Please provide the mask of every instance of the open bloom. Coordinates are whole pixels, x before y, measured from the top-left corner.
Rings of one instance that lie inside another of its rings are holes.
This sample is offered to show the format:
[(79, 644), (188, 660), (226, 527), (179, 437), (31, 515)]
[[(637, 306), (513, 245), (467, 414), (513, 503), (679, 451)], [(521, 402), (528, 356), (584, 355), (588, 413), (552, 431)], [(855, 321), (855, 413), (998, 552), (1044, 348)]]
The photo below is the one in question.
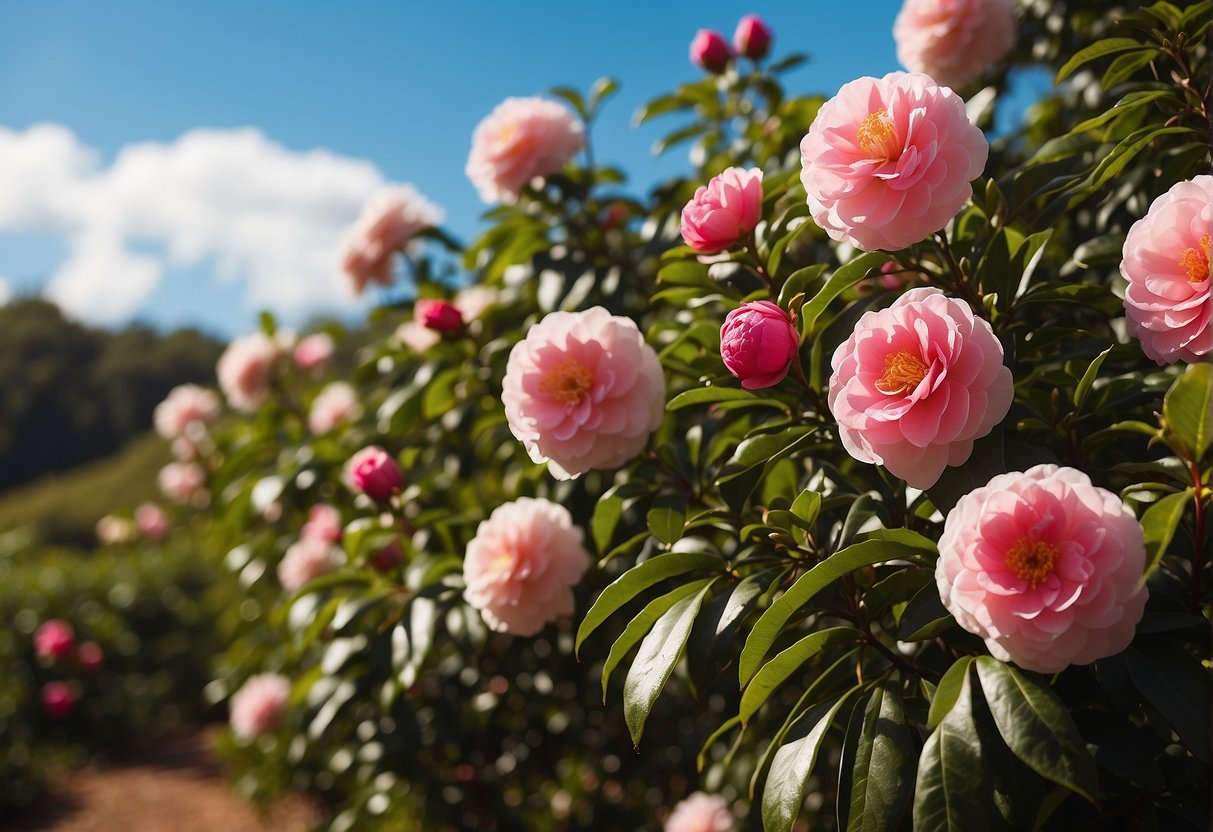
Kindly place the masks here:
[(361, 294), (370, 282), (389, 287), (392, 283), (392, 259), (397, 252), (405, 250), (417, 233), (442, 221), (442, 212), (409, 184), (389, 185), (369, 200), (360, 217), (344, 236), (341, 248), (341, 268), (350, 279), (356, 293)]
[(822, 106), (801, 145), (802, 178), (813, 220), (835, 240), (848, 241), (863, 250), (897, 250), (917, 242), (943, 228), (971, 196), (971, 181), (983, 172), (989, 146), (982, 132), (967, 120), (963, 99), (922, 73), (893, 72), (879, 79), (864, 76), (843, 86), (835, 97)]
[(287, 706), (291, 688), (289, 680), (280, 674), (267, 673), (250, 677), (230, 701), (230, 723), (235, 734), (245, 740), (273, 732), (280, 725)]
[(895, 21), (893, 30), (898, 59), (908, 70), (928, 74), (939, 83), (951, 87), (961, 87), (978, 77), (989, 65), (1002, 59), (1014, 44), (1017, 28), (1014, 0), (906, 0)]
[(466, 602), (480, 611), (487, 625), (493, 630), (527, 636), (535, 634), (547, 623), (573, 612), (574, 602), (572, 588), (587, 570), (590, 559), (582, 544), (583, 534), (564, 507), (543, 499), (522, 498), (495, 508), (487, 520), (480, 523), (475, 536), (468, 544), (464, 565)]
[(723, 797), (702, 792), (695, 792), (677, 804), (665, 822), (664, 832), (730, 832), (734, 827), (734, 819), (727, 802)]
[(747, 170), (732, 166), (711, 179), (708, 184), (697, 189), (694, 196), (684, 207), (681, 214), (681, 234), (688, 246), (702, 253), (716, 253), (733, 247), (739, 239), (753, 231), (761, 217), (763, 193), (762, 186), (762, 170), (757, 168)]
[(174, 387), (165, 399), (155, 407), (153, 418), (156, 431), (163, 437), (170, 440), (182, 436), (190, 425), (196, 423), (205, 425), (217, 418), (220, 412), (220, 403), (214, 392), (192, 384), (187, 384)]
[(988, 434), (1008, 412), (1013, 396), (1012, 372), (1002, 364), (1003, 348), (987, 322), (974, 316), (966, 304), (949, 298), (936, 288), (911, 289), (886, 310), (865, 312), (852, 335), (834, 353), (827, 403), (838, 422), (842, 444), (855, 459), (885, 466), (889, 471), (920, 490), (933, 486), (947, 465), (960, 466), (971, 455), (974, 440)]
[(158, 475), (158, 484), (162, 492), (169, 500), (182, 505), (190, 503), (206, 484), (206, 472), (200, 465), (190, 462), (174, 462), (166, 465), (161, 469)]
[(734, 376), (740, 379), (743, 388), (752, 390), (773, 386), (785, 377), (799, 349), (799, 334), (783, 310), (771, 301), (759, 301), (744, 304), (728, 314), (721, 328), (721, 353), (724, 364)]
[(690, 45), (690, 59), (693, 64), (711, 73), (716, 74), (723, 72), (732, 56), (729, 45), (722, 34), (713, 30), (699, 29)]
[(134, 514), (134, 520), (140, 532), (145, 538), (156, 541), (162, 540), (168, 536), (171, 526), (169, 519), (163, 510), (154, 503), (143, 503), (136, 508)]
[(304, 337), (294, 346), (293, 357), (297, 367), (304, 370), (320, 370), (330, 361), (335, 349), (334, 339), (326, 333), (321, 332)]
[(289, 592), (294, 592), (313, 580), (331, 572), (340, 566), (344, 561), (344, 553), (339, 547), (328, 541), (317, 537), (303, 537), (289, 547), (277, 567), (277, 574), (281, 585)]
[(377, 446), (369, 446), (357, 452), (347, 463), (346, 472), (347, 479), (353, 487), (378, 501), (383, 501), (400, 490), (403, 484), (403, 472), (396, 460), (382, 448)]
[(1126, 649), (1143, 614), (1148, 591), (1140, 580), (1146, 563), (1142, 527), (1115, 494), (1093, 485), (1087, 475), (1076, 469), (1040, 464), (1026, 471), (999, 475), (961, 499), (947, 517), (939, 545), (936, 578), (942, 601), (963, 628), (985, 639), (990, 654), (1030, 670), (1053, 674), (1072, 664), (1086, 664)]
[(1145, 217), (1134, 223), (1126, 238), (1120, 270), (1129, 284), (1125, 293), (1124, 304), (1129, 333), (1139, 339), (1144, 353), (1159, 364), (1199, 361), (1213, 353), (1213, 299), (1210, 281), (1210, 240), (1213, 233), (1213, 176), (1202, 175), (1176, 185), (1152, 203)]
[(49, 659), (60, 659), (69, 655), (75, 646), (75, 632), (69, 623), (61, 619), (49, 619), (39, 626), (34, 635), (34, 644), (36, 653), (40, 658)]
[(229, 403), (234, 409), (245, 412), (255, 412), (267, 398), (275, 362), (280, 354), (280, 347), (273, 339), (261, 332), (255, 332), (232, 341), (220, 358), (217, 365), (217, 373), (219, 384)]
[(473, 135), (473, 143), (466, 165), (466, 173), (485, 203), (513, 202), (524, 187), (535, 178), (559, 172), (585, 144), (584, 126), (570, 110), (560, 103), (537, 97), (520, 98), (512, 97), (506, 99), (478, 124)]
[(308, 428), (315, 435), (323, 434), (357, 417), (360, 410), (355, 390), (349, 383), (337, 381), (326, 385), (313, 401), (308, 414)]
[(580, 312), (553, 312), (531, 327), (524, 340), (515, 345), (508, 359), (502, 397), (509, 426), (535, 462), (547, 461), (552, 476), (568, 480), (591, 469), (607, 469), (620, 466), (641, 452), (664, 413), (664, 374), (656, 354), (630, 319), (612, 315), (601, 306)]

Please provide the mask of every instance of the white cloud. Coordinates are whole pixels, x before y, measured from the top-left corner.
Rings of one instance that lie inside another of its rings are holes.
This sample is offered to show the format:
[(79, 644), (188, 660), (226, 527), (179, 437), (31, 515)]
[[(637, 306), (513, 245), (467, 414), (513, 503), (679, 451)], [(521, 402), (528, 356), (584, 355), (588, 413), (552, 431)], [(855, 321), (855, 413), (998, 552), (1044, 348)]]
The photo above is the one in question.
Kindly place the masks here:
[(0, 306), (7, 305), (11, 300), (13, 296), (13, 291), (11, 283), (3, 277), (0, 277)]
[(0, 231), (49, 231), (65, 235), (70, 250), (43, 290), (74, 316), (96, 323), (121, 323), (140, 309), (166, 274), (201, 263), (213, 263), (221, 279), (243, 281), (249, 308), (267, 308), (290, 320), (312, 313), (343, 311), (359, 305), (336, 266), (336, 252), (342, 232), (358, 215), (366, 199), (385, 183), (374, 164), (321, 150), (297, 152), (273, 142), (256, 129), (192, 130), (170, 143), (142, 143), (125, 146), (109, 166), (101, 166), (98, 154), (61, 125), (36, 125), (22, 132), (0, 127)]

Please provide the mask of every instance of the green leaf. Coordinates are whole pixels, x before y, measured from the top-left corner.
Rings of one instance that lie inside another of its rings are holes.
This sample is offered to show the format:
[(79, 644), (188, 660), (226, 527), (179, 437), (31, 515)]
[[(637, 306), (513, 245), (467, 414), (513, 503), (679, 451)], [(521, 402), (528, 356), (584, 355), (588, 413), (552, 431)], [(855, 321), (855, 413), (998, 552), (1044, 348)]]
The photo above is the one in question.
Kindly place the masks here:
[(577, 113), (584, 120), (588, 120), (589, 114), (586, 104), (580, 92), (574, 88), (566, 87), (553, 87), (549, 91), (552, 95), (560, 98), (567, 102)]
[(772, 693), (803, 665), (824, 650), (834, 645), (852, 642), (858, 639), (863, 633), (851, 626), (840, 626), (817, 631), (802, 638), (762, 666), (743, 692), (739, 711), (742, 723), (746, 724)]
[(633, 744), (638, 747), (649, 713), (680, 657), (704, 598), (710, 587), (710, 583), (696, 594), (679, 600), (659, 618), (644, 639), (630, 668), (624, 684), (624, 706), (625, 718)]
[(591, 530), (596, 549), (601, 554), (608, 548), (613, 537), (615, 530), (622, 515), (624, 499), (619, 492), (621, 486), (614, 486), (602, 495), (596, 504), (591, 523)]
[(1002, 739), (1015, 755), (1039, 775), (1071, 790), (1094, 802), (1098, 792), (1097, 771), (1094, 759), (1088, 751), (1064, 704), (1051, 690), (992, 657), (982, 656), (975, 663), (984, 696)]
[(595, 111), (600, 105), (617, 92), (620, 86), (618, 82), (611, 78), (607, 77), (602, 77), (597, 80), (590, 89), (589, 94), (590, 99), (589, 104), (591, 111)]
[(586, 638), (613, 613), (645, 589), (668, 578), (691, 572), (705, 570), (721, 570), (725, 563), (717, 556), (703, 552), (673, 552), (656, 556), (630, 569), (603, 590), (587, 613), (578, 630), (575, 646), (577, 652)]
[(831, 275), (818, 293), (801, 308), (802, 332), (807, 336), (816, 333), (815, 323), (831, 302), (846, 290), (866, 277), (870, 271), (879, 267), (889, 260), (888, 255), (882, 252), (868, 252), (842, 266)]
[[(850, 805), (846, 828), (850, 832), (884, 832), (897, 829), (912, 797), (916, 764), (914, 733), (908, 724), (897, 684), (890, 680), (874, 689), (865, 709), (852, 772), (853, 781), (849, 799)], [(846, 795), (840, 795), (839, 800), (846, 800)]]
[(779, 407), (785, 406), (777, 400), (762, 397), (748, 390), (728, 387), (710, 386), (685, 391), (677, 395), (667, 403), (667, 410), (674, 411), (695, 405), (725, 402), (750, 402), (756, 405), (763, 405)]
[(802, 719), (802, 724), (813, 725), (806, 735), (779, 748), (774, 757), (762, 796), (762, 816), (764, 832), (790, 832), (802, 806), (805, 786), (822, 746), (826, 735), (842, 706), (850, 698), (851, 690), (831, 705), (822, 704), (810, 710)]
[(956, 703), (964, 688), (970, 666), (975, 658), (971, 656), (963, 656), (951, 665), (940, 681), (936, 689), (929, 708), (927, 727), (931, 729), (935, 729)]
[(965, 673), (954, 704), (928, 739), (919, 757), (913, 812), (913, 828), (935, 832), (970, 832), (987, 818), (991, 810), (989, 776), (983, 763), (981, 745), (973, 716), (973, 700), (969, 674)]
[(1140, 580), (1142, 584), (1157, 569), (1171, 542), (1187, 507), (1193, 496), (1193, 492), (1191, 488), (1172, 494), (1153, 503), (1144, 513), (1141, 519), (1147, 555), (1146, 567)]
[[(828, 264), (818, 264), (799, 269), (791, 274), (781, 288), (777, 305), (786, 310), (792, 298), (799, 293), (808, 292), (813, 283), (818, 280), (828, 267)], [(812, 223), (806, 222), (784, 240), (789, 239), (807, 227), (812, 227)], [(779, 261), (775, 260), (774, 267), (778, 266)]]
[(1187, 750), (1197, 758), (1207, 763), (1209, 759), (1209, 714), (1210, 688), (1209, 677), (1198, 661), (1190, 656), (1179, 645), (1151, 645), (1152, 650), (1130, 646), (1125, 653), (1130, 678), (1145, 700), (1173, 730)]
[[(1173, 95), (1169, 90), (1150, 90), (1130, 93), (1122, 98), (1112, 107), (1091, 118), (1080, 123), (1070, 130), (1071, 134), (1083, 133), (1102, 126), (1111, 120), (1134, 110), (1160, 98)], [(1105, 89), (1110, 85), (1104, 84)]]
[(1094, 358), (1078, 383), (1073, 397), (1076, 408), (1081, 410), (1098, 374), (1099, 369), (1106, 358), (1114, 347), (1110, 346)]
[(916, 593), (903, 610), (898, 621), (898, 639), (907, 643), (932, 639), (944, 632), (955, 624), (954, 619), (941, 602), (937, 585), (933, 582), (929, 582)]
[(1195, 132), (1192, 128), (1179, 126), (1159, 127), (1150, 126), (1134, 133), (1122, 140), (1108, 155), (1104, 157), (1092, 172), (1083, 189), (1088, 192), (1093, 192), (1121, 173), (1135, 157), (1156, 140), (1164, 135), (1191, 134)]
[(628, 624), (624, 631), (612, 646), (604, 665), (601, 679), (604, 705), (607, 698), (609, 679), (614, 670), (631, 649), (651, 630), (656, 621), (676, 603), (702, 590), (715, 579), (709, 578), (680, 586), (672, 591), (653, 600)]
[(822, 502), (822, 495), (815, 491), (807, 489), (799, 494), (792, 504), (790, 511), (811, 528), (815, 523), (820, 513)]
[(1213, 363), (1195, 363), (1188, 366), (1184, 373), (1174, 384), (1164, 397), (1163, 412), (1168, 433), (1178, 439), (1187, 451), (1190, 460), (1199, 462), (1208, 450), (1213, 429)]
[(1127, 52), (1144, 50), (1152, 47), (1129, 38), (1107, 38), (1094, 43), (1074, 54), (1059, 70), (1053, 83), (1058, 84), (1080, 67), (1090, 62), (1105, 56)]
[(666, 545), (671, 545), (681, 538), (686, 518), (687, 496), (682, 494), (676, 495), (664, 495), (657, 498), (647, 514), (647, 525), (653, 536)]

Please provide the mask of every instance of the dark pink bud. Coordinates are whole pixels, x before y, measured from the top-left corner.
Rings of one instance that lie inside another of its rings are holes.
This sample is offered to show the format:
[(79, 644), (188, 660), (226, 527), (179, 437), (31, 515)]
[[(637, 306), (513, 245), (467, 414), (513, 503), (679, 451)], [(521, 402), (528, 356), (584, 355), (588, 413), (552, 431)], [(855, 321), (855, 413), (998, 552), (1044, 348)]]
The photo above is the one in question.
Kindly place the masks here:
[(734, 45), (739, 55), (758, 61), (768, 54), (773, 38), (771, 31), (757, 15), (750, 14), (743, 17), (739, 22), (734, 35)]
[(441, 332), (455, 332), (461, 329), (463, 325), (462, 312), (449, 300), (424, 298), (417, 301), (414, 308), (414, 315), (417, 322), (429, 329)]
[(392, 543), (376, 551), (369, 559), (371, 566), (380, 573), (386, 572), (401, 564), (404, 559), (404, 553), (398, 541), (393, 541)]
[(95, 675), (103, 669), (104, 663), (104, 653), (101, 647), (96, 642), (88, 641), (80, 645), (76, 653), (76, 660), (82, 671), (88, 675)]
[(72, 685), (63, 682), (53, 681), (43, 686), (40, 697), (44, 712), (53, 719), (60, 720), (69, 718), (74, 711), (78, 697)]
[(43, 623), (36, 631), (34, 637), (35, 650), (38, 656), (45, 659), (60, 659), (70, 654), (75, 645), (74, 632), (70, 624), (60, 619), (52, 619)]
[(752, 390), (773, 386), (785, 377), (799, 349), (799, 334), (783, 310), (771, 301), (749, 302), (728, 314), (721, 329), (721, 356), (728, 370), (741, 381), (742, 387)]
[(723, 72), (732, 56), (731, 50), (723, 35), (716, 31), (701, 29), (697, 33), (690, 46), (690, 58), (693, 63), (707, 71), (716, 74)]
[(378, 501), (383, 501), (400, 490), (403, 483), (403, 472), (398, 463), (382, 447), (370, 446), (356, 453), (348, 463), (349, 480), (353, 487)]

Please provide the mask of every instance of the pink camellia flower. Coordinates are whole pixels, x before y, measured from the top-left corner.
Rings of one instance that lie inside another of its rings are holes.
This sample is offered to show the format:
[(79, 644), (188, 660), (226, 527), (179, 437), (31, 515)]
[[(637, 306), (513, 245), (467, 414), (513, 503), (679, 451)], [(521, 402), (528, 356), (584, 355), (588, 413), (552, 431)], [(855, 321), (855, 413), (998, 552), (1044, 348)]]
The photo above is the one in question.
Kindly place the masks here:
[(524, 498), (497, 507), (486, 520), (480, 523), (475, 536), (468, 544), (464, 565), (464, 574), (467, 586), (464, 595), (469, 604), (480, 611), (487, 625), (493, 630), (524, 636), (534, 635), (546, 624), (573, 612), (574, 602), (572, 589), (589, 567), (590, 558), (582, 544), (583, 534), (565, 508), (548, 500)]
[(1213, 301), (1210, 278), (1210, 240), (1213, 233), (1213, 175), (1200, 175), (1189, 181), (1178, 183), (1151, 204), (1146, 215), (1133, 224), (1126, 237), (1120, 271), (1128, 282), (1124, 302), (1128, 331), (1139, 340), (1145, 354), (1160, 365), (1178, 361), (1195, 362), (1209, 357), (1213, 350)]
[(245, 740), (271, 733), (279, 727), (286, 711), (291, 689), (290, 680), (279, 674), (267, 673), (253, 676), (232, 696), (230, 707), (230, 723), (234, 733)]
[(161, 469), (158, 476), (158, 484), (163, 494), (173, 502), (184, 505), (190, 503), (206, 484), (206, 472), (200, 465), (190, 462), (174, 462), (168, 464)]
[(254, 412), (263, 404), (267, 397), (275, 363), (280, 354), (280, 348), (271, 338), (261, 332), (255, 332), (232, 341), (218, 361), (217, 372), (219, 383), (229, 403), (234, 409), (245, 412)]
[(321, 503), (312, 506), (309, 510), (308, 519), (301, 529), (301, 537), (305, 539), (313, 539), (335, 543), (341, 540), (343, 533), (340, 512), (333, 506)]
[(841, 441), (849, 454), (860, 461), (880, 464), (915, 488), (925, 489), (935, 484), (945, 467), (962, 465), (971, 454), (974, 440), (988, 434), (1008, 412), (1013, 396), (1012, 372), (1002, 364), (1003, 348), (987, 322), (974, 316), (967, 304), (950, 298), (934, 287), (909, 290), (887, 309), (864, 313), (851, 336), (834, 353), (827, 403), (838, 422)]
[(592, 469), (608, 469), (620, 466), (640, 453), (663, 418), (665, 399), (664, 374), (656, 354), (631, 319), (611, 315), (601, 306), (580, 312), (552, 312), (530, 328), (524, 340), (514, 346), (508, 359), (502, 397), (509, 426), (535, 462), (548, 462), (549, 472), (558, 479), (570, 479)]
[(773, 386), (785, 377), (797, 355), (800, 340), (798, 332), (782, 309), (770, 301), (748, 302), (728, 314), (721, 328), (721, 355), (726, 368), (741, 381), (742, 387), (752, 390)]
[(523, 188), (536, 178), (559, 172), (585, 144), (584, 126), (570, 110), (561, 104), (538, 97), (520, 98), (510, 97), (499, 104), (474, 130), (472, 147), (466, 165), (466, 174), (476, 187), (482, 200), (488, 203), (515, 201)]
[(36, 653), (39, 658), (51, 660), (62, 659), (71, 653), (75, 646), (75, 635), (72, 626), (67, 622), (61, 619), (49, 619), (39, 626), (34, 635), (33, 640)]
[(40, 697), (44, 712), (51, 718), (57, 720), (63, 720), (68, 718), (74, 713), (78, 699), (78, 695), (74, 686), (69, 683), (58, 681), (51, 681), (42, 687)]
[(727, 802), (723, 797), (702, 792), (696, 792), (677, 804), (665, 822), (664, 832), (731, 832), (734, 827), (734, 819)]
[(402, 345), (413, 352), (422, 353), (441, 341), (441, 335), (437, 332), (427, 328), (415, 321), (411, 320), (403, 323), (396, 330), (395, 335)]
[(708, 184), (697, 189), (694, 196), (684, 207), (681, 214), (681, 234), (687, 245), (699, 252), (716, 253), (733, 247), (743, 237), (751, 233), (761, 218), (763, 193), (761, 169), (753, 168), (748, 170), (732, 166), (711, 179)]
[(103, 669), (104, 663), (104, 651), (96, 642), (88, 641), (82, 643), (76, 651), (76, 662), (86, 675), (95, 675)]
[(144, 503), (136, 508), (134, 514), (135, 522), (140, 532), (145, 538), (156, 541), (164, 540), (169, 534), (171, 527), (170, 521), (164, 511), (157, 505), (153, 503)]
[(906, 0), (895, 21), (893, 31), (899, 61), (909, 70), (927, 74), (943, 85), (958, 88), (977, 78), (990, 65), (1002, 59), (1014, 45), (1017, 29), (1014, 0)]
[(461, 310), (452, 302), (444, 299), (422, 298), (416, 301), (414, 308), (414, 317), (417, 322), (429, 329), (445, 333), (456, 332), (463, 327), (463, 318)]
[(182, 436), (190, 425), (196, 423), (205, 425), (215, 420), (220, 414), (220, 401), (213, 391), (191, 384), (174, 387), (164, 400), (156, 406), (153, 417), (155, 429), (163, 438), (171, 440)]
[(943, 603), (963, 628), (981, 637), (994, 657), (1043, 673), (1057, 673), (1071, 664), (1088, 664), (1126, 649), (1143, 614), (1148, 592), (1141, 581), (1146, 556), (1141, 525), (1115, 494), (1093, 485), (1087, 475), (1075, 469), (1040, 464), (1026, 471), (1002, 474), (960, 499), (947, 517), (939, 545), (936, 580)]
[(325, 540), (311, 537), (303, 537), (288, 548), (277, 567), (277, 574), (281, 585), (289, 592), (297, 591), (311, 581), (333, 571), (344, 562), (344, 552), (337, 546)]
[(893, 72), (879, 79), (864, 76), (843, 86), (835, 97), (822, 106), (801, 145), (802, 178), (813, 220), (835, 240), (848, 241), (863, 250), (897, 250), (917, 242), (944, 227), (972, 194), (971, 181), (983, 172), (989, 146), (982, 132), (968, 121), (963, 99), (922, 73)]
[(349, 383), (338, 381), (326, 385), (314, 399), (308, 413), (308, 427), (312, 434), (319, 435), (326, 433), (358, 416), (360, 408), (355, 390)]
[(400, 490), (403, 484), (403, 472), (396, 460), (382, 448), (377, 446), (369, 446), (357, 452), (347, 463), (347, 478), (356, 490), (361, 491), (377, 501), (383, 501)]
[(386, 287), (392, 284), (393, 257), (397, 252), (404, 251), (421, 230), (440, 224), (443, 217), (441, 210), (431, 203), (410, 184), (388, 186), (370, 199), (359, 218), (344, 236), (341, 247), (341, 268), (350, 279), (356, 293), (361, 294), (370, 282)]
[(729, 45), (721, 33), (713, 30), (699, 29), (690, 45), (690, 59), (693, 64), (713, 74), (718, 74), (724, 71), (732, 57)]
[(335, 345), (333, 338), (326, 333), (321, 332), (307, 336), (300, 340), (294, 349), (293, 356), (296, 366), (304, 370), (319, 370), (326, 366), (334, 353)]
[(767, 25), (755, 14), (747, 14), (740, 20), (734, 34), (733, 44), (738, 54), (755, 61), (760, 60), (768, 54), (773, 38), (771, 31)]

